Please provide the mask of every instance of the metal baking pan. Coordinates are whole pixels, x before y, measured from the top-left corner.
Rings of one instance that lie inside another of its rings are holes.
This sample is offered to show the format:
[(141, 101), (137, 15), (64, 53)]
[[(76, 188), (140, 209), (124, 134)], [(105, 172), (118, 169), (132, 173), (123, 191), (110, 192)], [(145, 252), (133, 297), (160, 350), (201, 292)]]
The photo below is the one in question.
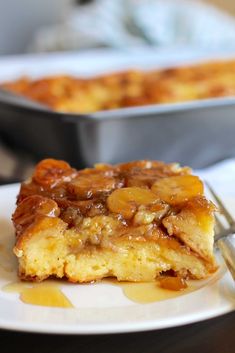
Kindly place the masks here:
[(10, 143), (18, 148), (23, 148), (33, 154), (37, 160), (46, 157), (53, 157), (67, 160), (74, 166), (79, 168), (92, 165), (97, 162), (115, 163), (138, 159), (156, 159), (168, 162), (176, 161), (197, 168), (203, 167), (225, 158), (235, 156), (235, 98), (225, 98), (196, 101), (179, 104), (165, 104), (105, 111), (86, 115), (77, 115), (54, 112), (37, 106), (30, 106), (23, 102), (14, 101), (0, 96), (0, 134)]

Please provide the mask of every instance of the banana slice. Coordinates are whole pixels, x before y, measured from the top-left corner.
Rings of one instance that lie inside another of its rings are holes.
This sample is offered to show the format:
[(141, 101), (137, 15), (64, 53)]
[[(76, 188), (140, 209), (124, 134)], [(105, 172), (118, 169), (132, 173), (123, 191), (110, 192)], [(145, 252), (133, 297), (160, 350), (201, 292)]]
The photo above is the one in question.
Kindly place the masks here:
[(197, 176), (189, 175), (181, 175), (179, 176), (175, 176), (163, 178), (160, 179), (154, 183), (151, 189), (160, 199), (166, 202), (171, 205), (173, 205), (185, 202), (194, 197), (199, 195), (203, 195), (203, 184)]
[(121, 214), (124, 218), (129, 219), (133, 216), (137, 209), (141, 205), (148, 205), (158, 201), (157, 195), (150, 190), (138, 187), (126, 187), (128, 188), (123, 188), (115, 190), (107, 199), (107, 204), (110, 211), (112, 212)]
[(58, 217), (60, 213), (60, 210), (56, 202), (50, 199), (37, 195), (33, 195), (24, 199), (18, 206), (12, 217), (14, 224), (17, 224), (16, 228), (16, 232), (20, 231), (24, 228), (31, 224), (34, 218), (38, 215), (50, 217)]
[(38, 164), (33, 175), (33, 180), (37, 183), (43, 186), (48, 187), (54, 187), (60, 183), (63, 182), (67, 182), (69, 181), (77, 174), (75, 170), (71, 168), (69, 164), (63, 161), (56, 160), (52, 159), (45, 159)]
[(117, 183), (115, 179), (115, 178), (98, 173), (99, 174), (81, 174), (68, 185), (68, 189), (70, 193), (76, 195), (76, 199), (88, 199), (96, 196), (100, 194), (101, 193), (106, 193), (110, 191), (115, 188)]

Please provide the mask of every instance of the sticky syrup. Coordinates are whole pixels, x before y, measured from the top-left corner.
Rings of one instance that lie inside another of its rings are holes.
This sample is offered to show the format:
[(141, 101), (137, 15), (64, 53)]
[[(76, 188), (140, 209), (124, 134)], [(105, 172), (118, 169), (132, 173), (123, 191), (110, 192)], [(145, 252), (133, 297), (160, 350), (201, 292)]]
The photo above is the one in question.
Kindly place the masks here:
[(178, 290), (169, 290), (161, 287), (159, 281), (151, 282), (142, 282), (138, 283), (128, 282), (119, 282), (114, 279), (106, 279), (103, 283), (111, 284), (120, 287), (122, 290), (124, 295), (130, 300), (134, 302), (142, 304), (151, 303), (168, 299), (177, 297), (187, 293), (193, 290), (190, 285), (186, 289)]
[(3, 287), (2, 290), (5, 292), (12, 292), (20, 294), (20, 298), (24, 303), (43, 306), (51, 307), (72, 308), (73, 306), (69, 299), (64, 295), (59, 286), (58, 282), (54, 281), (46, 281), (42, 283), (33, 283), (33, 284), (26, 282), (13, 282)]

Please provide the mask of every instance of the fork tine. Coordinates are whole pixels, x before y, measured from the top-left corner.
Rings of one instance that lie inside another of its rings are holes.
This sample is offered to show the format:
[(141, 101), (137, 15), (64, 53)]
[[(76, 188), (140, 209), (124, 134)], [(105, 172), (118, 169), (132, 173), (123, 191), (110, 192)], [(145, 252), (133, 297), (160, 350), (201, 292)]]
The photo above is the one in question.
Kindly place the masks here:
[(225, 229), (225, 228), (222, 223), (218, 216), (216, 214), (214, 215), (216, 223), (216, 227), (217, 227), (219, 232), (226, 230)]
[(224, 216), (231, 227), (235, 222), (233, 218), (222, 202), (221, 200), (215, 192), (208, 182), (205, 183), (211, 193), (215, 199), (217, 201), (218, 205), (222, 211)]
[(216, 241), (221, 238), (221, 234), (224, 234), (225, 229), (226, 230), (219, 218), (216, 214), (214, 215), (215, 219), (215, 241)]

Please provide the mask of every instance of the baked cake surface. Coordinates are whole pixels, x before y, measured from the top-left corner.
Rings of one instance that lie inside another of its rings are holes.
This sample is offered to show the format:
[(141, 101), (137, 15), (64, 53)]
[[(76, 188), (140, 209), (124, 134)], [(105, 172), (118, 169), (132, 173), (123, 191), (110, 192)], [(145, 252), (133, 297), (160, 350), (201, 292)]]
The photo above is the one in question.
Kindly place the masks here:
[(191, 170), (186, 167), (182, 168), (176, 164), (166, 164), (156, 161), (138, 161), (116, 165), (98, 164), (93, 168), (77, 171), (64, 161), (48, 159), (40, 162), (36, 167), (31, 179), (22, 184), (17, 200), (17, 207), (12, 217), (16, 233), (16, 241), (14, 252), (19, 262), (19, 276), (23, 279), (40, 281), (52, 276), (60, 278), (66, 277), (70, 282), (87, 282), (111, 276), (123, 281), (153, 281), (156, 277), (166, 274), (196, 279), (205, 278), (217, 269), (213, 255), (214, 217), (215, 206), (204, 197), (203, 185), (199, 178), (191, 174)]
[(76, 113), (89, 113), (97, 111), (152, 104), (181, 102), (216, 97), (235, 96), (235, 60), (225, 60), (223, 61), (214, 61), (193, 65), (183, 66), (151, 71), (131, 70), (122, 72), (112, 73), (97, 77), (84, 78), (65, 75), (49, 76), (36, 79), (32, 79), (24, 77), (12, 82), (8, 82), (3, 85), (5, 88), (39, 102), (57, 111)]

